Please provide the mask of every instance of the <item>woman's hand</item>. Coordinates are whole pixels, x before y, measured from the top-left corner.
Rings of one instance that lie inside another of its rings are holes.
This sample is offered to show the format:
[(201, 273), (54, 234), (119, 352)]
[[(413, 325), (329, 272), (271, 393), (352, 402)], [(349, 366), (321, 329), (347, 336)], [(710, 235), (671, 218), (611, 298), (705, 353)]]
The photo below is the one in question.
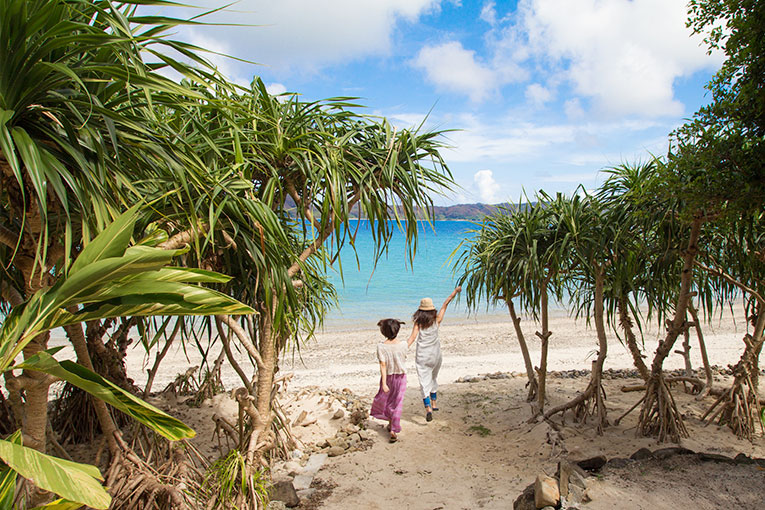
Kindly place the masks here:
[(389, 393), (389, 388), (387, 384), (385, 383), (382, 384), (382, 389), (384, 393)]

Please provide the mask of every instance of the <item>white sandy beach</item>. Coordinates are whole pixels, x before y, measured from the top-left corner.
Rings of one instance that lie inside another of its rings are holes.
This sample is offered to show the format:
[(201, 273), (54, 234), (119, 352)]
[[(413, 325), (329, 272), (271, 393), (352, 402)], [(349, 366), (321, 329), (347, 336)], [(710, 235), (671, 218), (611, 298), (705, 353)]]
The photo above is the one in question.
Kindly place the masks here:
[[(635, 436), (636, 411), (630, 414), (617, 426), (608, 427), (604, 436), (598, 436), (590, 424), (574, 424), (571, 415), (554, 417), (559, 433), (545, 422), (529, 424), (530, 406), (526, 403), (525, 370), (511, 322), (500, 316), (476, 320), (447, 317), (440, 329), (444, 360), (439, 380), (440, 408), (433, 422), (425, 423), (411, 350), (409, 358), (408, 385), (399, 443), (389, 445), (383, 423), (370, 418), (366, 424), (376, 437), (369, 448), (329, 459), (317, 476), (317, 482), (333, 489), (320, 501), (307, 502), (298, 508), (348, 509), (353, 508), (409, 508), (414, 509), (511, 508), (514, 500), (541, 472), (554, 473), (559, 458), (580, 459), (596, 455), (627, 457), (643, 446), (652, 450), (673, 445)], [(666, 470), (646, 471), (632, 480), (623, 473), (593, 477), (588, 491), (593, 499), (584, 509), (622, 508), (651, 509), (676, 508), (679, 497), (700, 509), (723, 508), (760, 501), (765, 472), (755, 466), (742, 473), (727, 466), (707, 463), (696, 467), (680, 466), (668, 478)], [(323, 331), (282, 362), (280, 374), (293, 373), (285, 397), (315, 394), (323, 389), (348, 390), (369, 404), (379, 384), (379, 370), (375, 358), (375, 344), (382, 339), (374, 324), (354, 330)], [(698, 452), (765, 457), (765, 441), (760, 434), (753, 443), (736, 438), (726, 427), (706, 426), (699, 419), (713, 399), (700, 402), (677, 385), (673, 391), (691, 436), (680, 445)], [(596, 349), (595, 332), (584, 323), (556, 313), (552, 318), (548, 370), (557, 371), (589, 369)], [(740, 316), (735, 320), (727, 313), (702, 328), (712, 364), (725, 367), (738, 361), (746, 326)], [(330, 419), (334, 408), (315, 406), (316, 423), (310, 427), (296, 427), (295, 436), (304, 441), (306, 452), (348, 422)], [(639, 380), (606, 379), (608, 415), (611, 422), (639, 401), (641, 392), (621, 393), (620, 387)], [(548, 378), (548, 407), (563, 403), (587, 387), (588, 377), (568, 378)], [(187, 410), (179, 407), (178, 414), (198, 431), (197, 443), (211, 444), (210, 406)], [(197, 360), (187, 360), (181, 351), (170, 353), (153, 387), (158, 391)], [(612, 333), (605, 369), (632, 369), (632, 358)], [(534, 364), (539, 363), (539, 345), (533, 320), (523, 320), (524, 330)], [(130, 375), (141, 384), (145, 362), (137, 349), (130, 350)], [(458, 384), (458, 378), (496, 372), (515, 373), (515, 377)], [(645, 331), (646, 354), (650, 363), (661, 331), (654, 327)], [(691, 331), (692, 362), (695, 369), (702, 367), (695, 332)], [(665, 362), (666, 369), (683, 368), (684, 360), (675, 353)], [(224, 381), (229, 389), (238, 385), (234, 372), (224, 371)], [(702, 476), (712, 492), (702, 491), (696, 482)], [(408, 320), (398, 337), (405, 339), (411, 327)], [(716, 384), (725, 386), (729, 378), (717, 375)], [(293, 403), (287, 413), (306, 409)], [(728, 494), (727, 499), (715, 499), (718, 491)]]

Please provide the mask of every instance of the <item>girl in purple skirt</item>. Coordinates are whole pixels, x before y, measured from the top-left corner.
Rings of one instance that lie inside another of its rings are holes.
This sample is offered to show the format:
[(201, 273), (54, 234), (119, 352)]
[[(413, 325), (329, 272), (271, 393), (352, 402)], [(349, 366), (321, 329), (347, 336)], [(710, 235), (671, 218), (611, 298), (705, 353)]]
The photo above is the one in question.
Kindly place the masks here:
[(402, 322), (396, 319), (384, 319), (378, 322), (378, 326), (386, 340), (377, 345), (377, 358), (379, 362), (381, 375), (379, 391), (374, 398), (370, 413), (372, 417), (389, 422), (387, 428), (390, 433), (390, 442), (394, 443), (398, 439), (397, 435), (401, 430), (400, 420), (403, 408), (403, 401), (406, 388), (406, 377), (405, 364), (408, 344), (397, 340), (397, 336)]

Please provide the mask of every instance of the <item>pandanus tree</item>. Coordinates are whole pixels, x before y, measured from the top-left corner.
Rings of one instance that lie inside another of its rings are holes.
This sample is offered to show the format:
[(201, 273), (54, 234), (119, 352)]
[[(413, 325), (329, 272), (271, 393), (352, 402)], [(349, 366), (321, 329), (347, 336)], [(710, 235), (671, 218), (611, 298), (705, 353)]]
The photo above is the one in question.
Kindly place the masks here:
[[(56, 360), (53, 356), (59, 349), (41, 350), (19, 362), (16, 357), (43, 332), (54, 328), (111, 317), (167, 315), (206, 315), (222, 313), (251, 314), (254, 310), (221, 293), (199, 286), (200, 283), (224, 283), (228, 277), (205, 271), (166, 267), (170, 261), (186, 250), (165, 250), (150, 246), (152, 239), (147, 239), (145, 244), (130, 245), (137, 217), (137, 207), (119, 217), (86, 245), (54, 286), (41, 288), (21, 304), (15, 306), (4, 320), (0, 335), (0, 371), (6, 378), (10, 401), (15, 413), (24, 415), (30, 412), (20, 390), (28, 381), (30, 373), (41, 374), (49, 381), (64, 380), (93, 395), (100, 404), (109, 404), (168, 439), (175, 440), (193, 437), (195, 432), (179, 421), (137, 398), (93, 371), (89, 356), (78, 353), (78, 363)], [(26, 506), (28, 496), (33, 502), (41, 499), (16, 481), (17, 473), (37, 484), (38, 488), (53, 492), (64, 497), (51, 504), (75, 509), (83, 504), (95, 508), (108, 508), (112, 499), (98, 481), (103, 479), (97, 468), (47, 456), (37, 448), (24, 446), (21, 430), (8, 440), (0, 440), (0, 458), (5, 463), (0, 480), (0, 501), (6, 507)], [(109, 416), (102, 416), (104, 406), (96, 405), (107, 442), (120, 443), (121, 439)], [(164, 501), (163, 487), (154, 485), (154, 500)], [(111, 469), (107, 485), (112, 489), (119, 480)], [(167, 491), (171, 497), (182, 500), (180, 491)], [(13, 374), (18, 370), (24, 371), (20, 376)]]
[(762, 411), (759, 393), (759, 359), (765, 339), (765, 281), (762, 277), (765, 266), (762, 250), (765, 228), (763, 214), (760, 210), (749, 216), (737, 218), (732, 222), (718, 221), (709, 247), (705, 251), (705, 257), (695, 263), (716, 283), (718, 301), (728, 301), (734, 296), (743, 296), (747, 323), (747, 332), (743, 339), (744, 349), (739, 361), (733, 367), (733, 380), (728, 388), (712, 390), (718, 397), (701, 418), (727, 425), (740, 437), (752, 440), (757, 424), (760, 420)]
[[(566, 263), (565, 237), (561, 235), (561, 225), (557, 207), (564, 199), (562, 195), (554, 197), (543, 195), (540, 200), (513, 211), (500, 211), (486, 220), (481, 229), (459, 257), (457, 266), (463, 272), (458, 281), (464, 286), (469, 305), (475, 307), (482, 296), (490, 303), (503, 302), (507, 305), (523, 352), (529, 379), (529, 400), (536, 386), (536, 414), (544, 409), (548, 345), (552, 333), (549, 329), (549, 299), (559, 300), (561, 296), (561, 271)], [(541, 342), (540, 364), (536, 370), (536, 379), (531, 369), (531, 363), (523, 333), (514, 303), (517, 298), (522, 309), (540, 322), (541, 331), (534, 332)]]
[(518, 230), (523, 224), (524, 209), (520, 206), (516, 208), (501, 209), (492, 215), (485, 217), (480, 228), (469, 232), (455, 265), (461, 273), (459, 282), (463, 287), (464, 295), (469, 309), (476, 310), (484, 299), (487, 306), (499, 303), (507, 306), (523, 358), (528, 380), (527, 402), (536, 402), (538, 392), (538, 383), (519, 316), (515, 307), (515, 300), (529, 294), (520, 291), (522, 287), (531, 282), (523, 277), (523, 272), (518, 269), (529, 260), (523, 251), (524, 245), (518, 237)]
[[(22, 306), (39, 292), (55, 287), (60, 278), (66, 278), (89, 239), (128, 206), (143, 200), (147, 185), (154, 185), (154, 196), (166, 197), (166, 202), (155, 201), (138, 222), (151, 233), (159, 220), (173, 235), (201, 228), (197, 211), (215, 211), (209, 204), (224, 204), (231, 199), (227, 186), (237, 189), (252, 185), (237, 178), (213, 180), (203, 163), (180, 142), (170, 126), (156, 115), (165, 109), (180, 112), (206, 98), (191, 87), (170, 80), (156, 71), (167, 66), (199, 82), (224, 83), (210, 71), (199, 70), (161, 54), (162, 48), (176, 50), (204, 68), (204, 63), (189, 46), (163, 37), (163, 31), (183, 22), (166, 18), (144, 18), (135, 15), (136, 4), (101, 1), (4, 1), (0, 2), (0, 158), (1, 225), (0, 238), (3, 267), (0, 286), (6, 311)], [(12, 403), (10, 421), (22, 427), (24, 444), (41, 451), (46, 447), (48, 391), (52, 378), (27, 368), (19, 377), (11, 369), (3, 373)], [(282, 225), (271, 209), (251, 200), (238, 203), (253, 235), (250, 248), (251, 270), (264, 281), (274, 275), (285, 280), (268, 258), (275, 254), (285, 258), (290, 246)], [(105, 404), (96, 398), (94, 405), (112, 457), (112, 467), (136, 459), (115, 434), (115, 426)], [(76, 321), (64, 325), (81, 364), (90, 370), (92, 361), (81, 323)], [(24, 358), (32, 359), (47, 348), (47, 332), (43, 330), (23, 345)], [(178, 494), (171, 485), (153, 482), (149, 475), (147, 501), (156, 499), (158, 493)], [(142, 60), (145, 53), (153, 56), (159, 63), (148, 65)], [(222, 244), (226, 234), (219, 231), (214, 238)]]
[(561, 245), (569, 251), (568, 264), (562, 276), (577, 311), (577, 316), (582, 315), (594, 322), (598, 344), (597, 356), (592, 365), (590, 381), (585, 391), (567, 403), (548, 410), (544, 415), (546, 419), (556, 414), (572, 409), (577, 420), (584, 421), (590, 416), (595, 415), (598, 433), (602, 433), (608, 424), (604, 390), (601, 382), (603, 366), (607, 355), (608, 344), (606, 334), (606, 302), (611, 303), (611, 291), (616, 269), (618, 247), (623, 235), (620, 230), (625, 225), (615, 212), (589, 195), (583, 194), (556, 202), (556, 214), (559, 219), (563, 241)]
[[(252, 473), (268, 464), (269, 454), (278, 443), (279, 428), (283, 423), (274, 400), (280, 357), (308, 337), (319, 323), (334, 292), (323, 275), (345, 244), (353, 244), (357, 226), (348, 220), (355, 215), (368, 219), (376, 245), (372, 257), (381, 255), (394, 228), (402, 228), (413, 254), (417, 236), (416, 221), (427, 217), (432, 194), (447, 189), (452, 179), (439, 154), (439, 133), (395, 128), (386, 121), (353, 113), (354, 104), (345, 99), (305, 102), (293, 94), (272, 96), (258, 78), (247, 91), (218, 87), (193, 110), (163, 112), (177, 136), (177, 143), (188, 148), (208, 169), (214, 181), (239, 183), (220, 188), (221, 203), (200, 216), (196, 232), (179, 232), (177, 238), (200, 238), (196, 259), (186, 258), (189, 264), (200, 264), (234, 276), (225, 291), (259, 310), (252, 318), (217, 316), (214, 323), (229, 361), (238, 373), (244, 389), (235, 393), (247, 425), (243, 436), (233, 427), (228, 428), (246, 466), (243, 480), (253, 480)], [(259, 266), (250, 258), (261, 251), (263, 228), (244, 207), (248, 200), (265, 205), (280, 223), (289, 240), (278, 258), (271, 257), (267, 269), (275, 274), (270, 279), (252, 268)], [(244, 349), (252, 362), (252, 372), (238, 364), (229, 350), (233, 342)], [(235, 502), (239, 507), (258, 504), (252, 500)], [(225, 232), (217, 241), (205, 232)]]

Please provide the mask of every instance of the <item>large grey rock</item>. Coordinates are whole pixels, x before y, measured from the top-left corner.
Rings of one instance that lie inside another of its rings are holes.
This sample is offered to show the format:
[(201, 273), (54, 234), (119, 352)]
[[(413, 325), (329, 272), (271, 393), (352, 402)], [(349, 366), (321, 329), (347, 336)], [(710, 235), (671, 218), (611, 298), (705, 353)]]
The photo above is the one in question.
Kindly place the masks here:
[(557, 506), (560, 500), (560, 494), (557, 481), (553, 478), (543, 475), (538, 475), (534, 484), (534, 499), (536, 508), (542, 508), (546, 506)]
[(275, 482), (270, 491), (270, 499), (283, 502), (285, 506), (290, 508), (298, 505), (300, 501), (292, 482), (286, 480)]

